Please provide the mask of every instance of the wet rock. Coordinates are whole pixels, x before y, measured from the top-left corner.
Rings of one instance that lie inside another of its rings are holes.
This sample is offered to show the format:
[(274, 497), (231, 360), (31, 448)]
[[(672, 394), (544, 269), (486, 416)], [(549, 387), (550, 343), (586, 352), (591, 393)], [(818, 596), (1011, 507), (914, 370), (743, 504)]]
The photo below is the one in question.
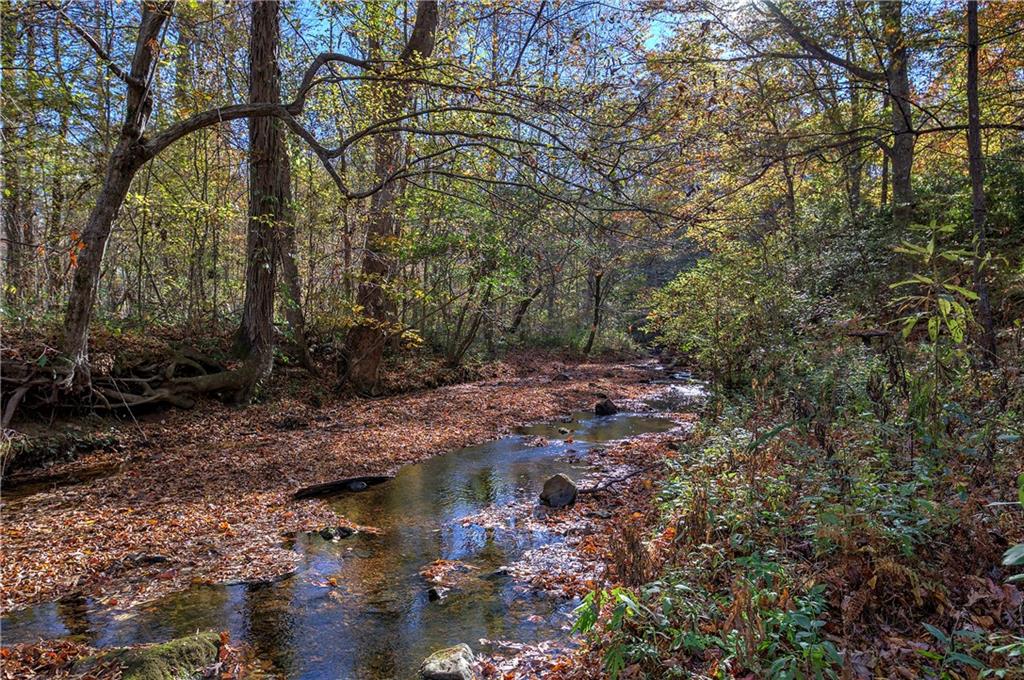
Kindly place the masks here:
[(608, 416), (616, 414), (618, 411), (618, 407), (609, 398), (604, 397), (595, 404), (594, 411), (597, 416)]
[(560, 508), (574, 503), (577, 495), (577, 486), (569, 477), (560, 473), (550, 477), (545, 483), (540, 498), (541, 502), (553, 508)]
[(473, 670), (474, 656), (470, 647), (464, 643), (432, 653), (420, 666), (419, 675), (422, 680), (475, 680), (476, 676)]
[(486, 580), (496, 580), (509, 577), (510, 573), (508, 566), (502, 566), (497, 568), (493, 571), (482, 577)]
[(351, 536), (354, 532), (350, 527), (326, 527), (316, 532), (325, 540), (330, 540), (343, 539)]

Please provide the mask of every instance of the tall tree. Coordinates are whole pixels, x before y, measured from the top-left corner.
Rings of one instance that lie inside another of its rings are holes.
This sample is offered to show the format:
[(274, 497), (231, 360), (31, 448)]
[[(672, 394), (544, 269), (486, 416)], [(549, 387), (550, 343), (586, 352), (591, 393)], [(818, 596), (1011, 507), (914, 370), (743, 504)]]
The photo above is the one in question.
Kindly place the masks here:
[[(225, 122), (252, 117), (276, 116), (287, 120), (290, 126), (300, 129), (308, 140), (313, 136), (301, 128), (294, 117), (302, 112), (311, 89), (317, 84), (316, 75), (319, 69), (332, 62), (341, 62), (365, 69), (369, 65), (361, 60), (331, 52), (319, 54), (306, 69), (296, 98), (286, 105), (271, 103), (252, 103), (221, 106), (202, 111), (169, 126), (150, 137), (146, 133), (154, 105), (154, 85), (164, 25), (174, 8), (174, 0), (159, 2), (145, 0), (141, 6), (141, 16), (130, 68), (126, 71), (118, 66), (105, 48), (84, 29), (64, 16), (70, 28), (87, 42), (110, 72), (127, 86), (123, 122), (115, 146), (109, 158), (100, 192), (82, 231), (79, 255), (65, 316), (65, 337), (63, 350), (70, 363), (64, 383), (86, 385), (89, 381), (88, 356), (88, 333), (105, 251), (115, 219), (124, 203), (133, 180), (140, 168), (178, 140), (198, 130)], [(273, 261), (272, 243), (268, 243), (269, 252)]]
[(883, 33), (879, 54), (885, 54), (881, 70), (864, 67), (852, 60), (829, 51), (802, 29), (771, 0), (764, 0), (764, 5), (774, 20), (785, 33), (805, 51), (795, 58), (811, 59), (841, 67), (853, 78), (870, 83), (883, 83), (890, 107), (892, 142), (883, 146), (891, 162), (893, 221), (898, 228), (909, 226), (915, 204), (911, 178), (913, 166), (915, 138), (913, 111), (909, 74), (910, 55), (903, 26), (903, 0), (880, 0), (878, 6)]
[[(249, 215), (247, 232), (245, 294), (241, 323), (237, 336), (237, 348), (250, 368), (246, 389), (250, 391), (255, 381), (270, 373), (273, 360), (273, 339), (274, 291), (277, 261), (275, 245), (275, 232), (285, 219), (291, 197), (283, 124), (271, 117), (249, 118)], [(249, 57), (249, 102), (254, 103), (280, 103), (280, 72), (278, 63), (279, 39), (279, 3), (275, 0), (251, 3), (251, 25)]]
[(987, 210), (984, 189), (984, 163), (981, 138), (980, 108), (978, 94), (978, 53), (979, 49), (978, 6), (977, 0), (968, 0), (967, 8), (968, 58), (967, 76), (969, 173), (972, 192), (972, 216), (975, 235), (977, 239), (973, 273), (976, 293), (978, 297), (978, 317), (982, 328), (981, 347), (984, 363), (991, 366), (997, 359), (997, 351), (994, 326), (989, 291), (986, 278), (986, 266), (987, 253), (986, 232)]
[[(361, 392), (373, 392), (377, 387), (381, 362), (390, 327), (394, 322), (394, 304), (386, 291), (386, 282), (392, 276), (394, 263), (388, 253), (389, 240), (399, 235), (401, 230), (396, 214), (395, 205), (399, 190), (399, 182), (390, 178), (402, 162), (403, 145), (400, 130), (377, 134), (373, 141), (374, 172), (383, 187), (373, 195), (367, 227), (367, 244), (361, 270), (356, 302), (363, 319), (349, 332), (344, 349), (340, 375)], [(419, 0), (414, 28), (396, 64), (390, 66), (393, 78), (381, 78), (381, 120), (393, 119), (403, 114), (409, 107), (412, 94), (411, 69), (430, 57), (433, 51), (438, 20), (438, 9), (435, 0)]]
[(0, 57), (2, 61), (2, 80), (0, 84), (0, 114), (2, 118), (2, 173), (3, 177), (2, 204), (3, 237), (5, 246), (5, 296), (8, 302), (15, 302), (21, 297), (27, 263), (25, 255), (26, 245), (23, 241), (24, 223), (26, 217), (25, 194), (21, 181), (20, 164), (14, 153), (15, 141), (19, 136), (19, 122), (22, 116), (20, 96), (17, 83), (15, 62), (19, 41), (19, 23), (14, 1), (3, 0), (0, 21)]

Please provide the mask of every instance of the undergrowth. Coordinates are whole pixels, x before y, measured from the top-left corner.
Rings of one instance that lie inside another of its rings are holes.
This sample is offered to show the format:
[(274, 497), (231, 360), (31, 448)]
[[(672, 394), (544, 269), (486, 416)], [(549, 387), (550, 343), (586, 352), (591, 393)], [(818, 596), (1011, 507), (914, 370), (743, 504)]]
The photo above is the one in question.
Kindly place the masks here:
[[(983, 373), (964, 367), (939, 378), (905, 366), (928, 366), (930, 347), (906, 348), (893, 342), (869, 349), (831, 338), (789, 365), (789, 371), (753, 379), (751, 390), (716, 393), (691, 437), (682, 446), (658, 495), (656, 525), (622, 530), (642, 533), (642, 541), (619, 540), (611, 574), (617, 586), (589, 594), (578, 612), (577, 628), (590, 636), (593, 651), (611, 677), (796, 678), (925, 677), (931, 678), (1024, 677), (1024, 603), (1013, 546), (1024, 542), (1021, 419), (1024, 403), (1020, 372), (1015, 369)], [(955, 348), (942, 359), (945, 366), (956, 366)]]

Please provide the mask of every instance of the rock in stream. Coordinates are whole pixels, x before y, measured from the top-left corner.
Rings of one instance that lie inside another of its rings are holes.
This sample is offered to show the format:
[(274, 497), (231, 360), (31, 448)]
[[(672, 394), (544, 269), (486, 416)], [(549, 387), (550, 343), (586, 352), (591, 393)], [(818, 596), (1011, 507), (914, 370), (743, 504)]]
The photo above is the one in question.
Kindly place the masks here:
[(460, 644), (455, 646), (439, 650), (430, 655), (423, 663), (420, 668), (419, 672), (421, 680), (474, 680), (476, 676), (473, 670), (474, 656), (470, 647), (466, 644)]
[(578, 489), (575, 483), (566, 475), (560, 473), (551, 477), (545, 482), (540, 497), (541, 502), (553, 508), (560, 508), (574, 503), (576, 498)]

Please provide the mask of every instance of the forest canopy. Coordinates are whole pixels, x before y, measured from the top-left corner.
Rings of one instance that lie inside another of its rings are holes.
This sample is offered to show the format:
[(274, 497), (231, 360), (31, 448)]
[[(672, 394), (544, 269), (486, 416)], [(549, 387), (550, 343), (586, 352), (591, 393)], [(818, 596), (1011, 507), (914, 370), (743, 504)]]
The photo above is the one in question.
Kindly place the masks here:
[[(800, 317), (825, 300), (878, 319), (891, 316), (886, 287), (905, 272), (892, 247), (915, 238), (917, 225), (953, 226), (950, 238), (977, 251), (978, 320), (991, 353), (994, 315), (1007, 322), (1013, 310), (993, 307), (987, 283), (1014, 290), (1019, 209), (1021, 5), (983, 4), (974, 80), (970, 76), (964, 8), (916, 3), (451, 3), (255, 3), (59, 3), (4, 1), (4, 325), (60, 325), (65, 384), (87, 384), (89, 324), (114, 330), (237, 326), (239, 357), (262, 356), (238, 384), (209, 386), (245, 392), (270, 369), (269, 348), (279, 343), (308, 365), (310, 343), (336, 357), (339, 378), (372, 392), (385, 348), (424, 344), (457, 365), (467, 357), (524, 341), (572, 346), (585, 351), (639, 341), (646, 296), (679, 264), (711, 255), (701, 271), (752, 278), (773, 298), (804, 297), (783, 302)], [(978, 161), (987, 161), (989, 206), (980, 218), (968, 163), (968, 121), (977, 123)]]

